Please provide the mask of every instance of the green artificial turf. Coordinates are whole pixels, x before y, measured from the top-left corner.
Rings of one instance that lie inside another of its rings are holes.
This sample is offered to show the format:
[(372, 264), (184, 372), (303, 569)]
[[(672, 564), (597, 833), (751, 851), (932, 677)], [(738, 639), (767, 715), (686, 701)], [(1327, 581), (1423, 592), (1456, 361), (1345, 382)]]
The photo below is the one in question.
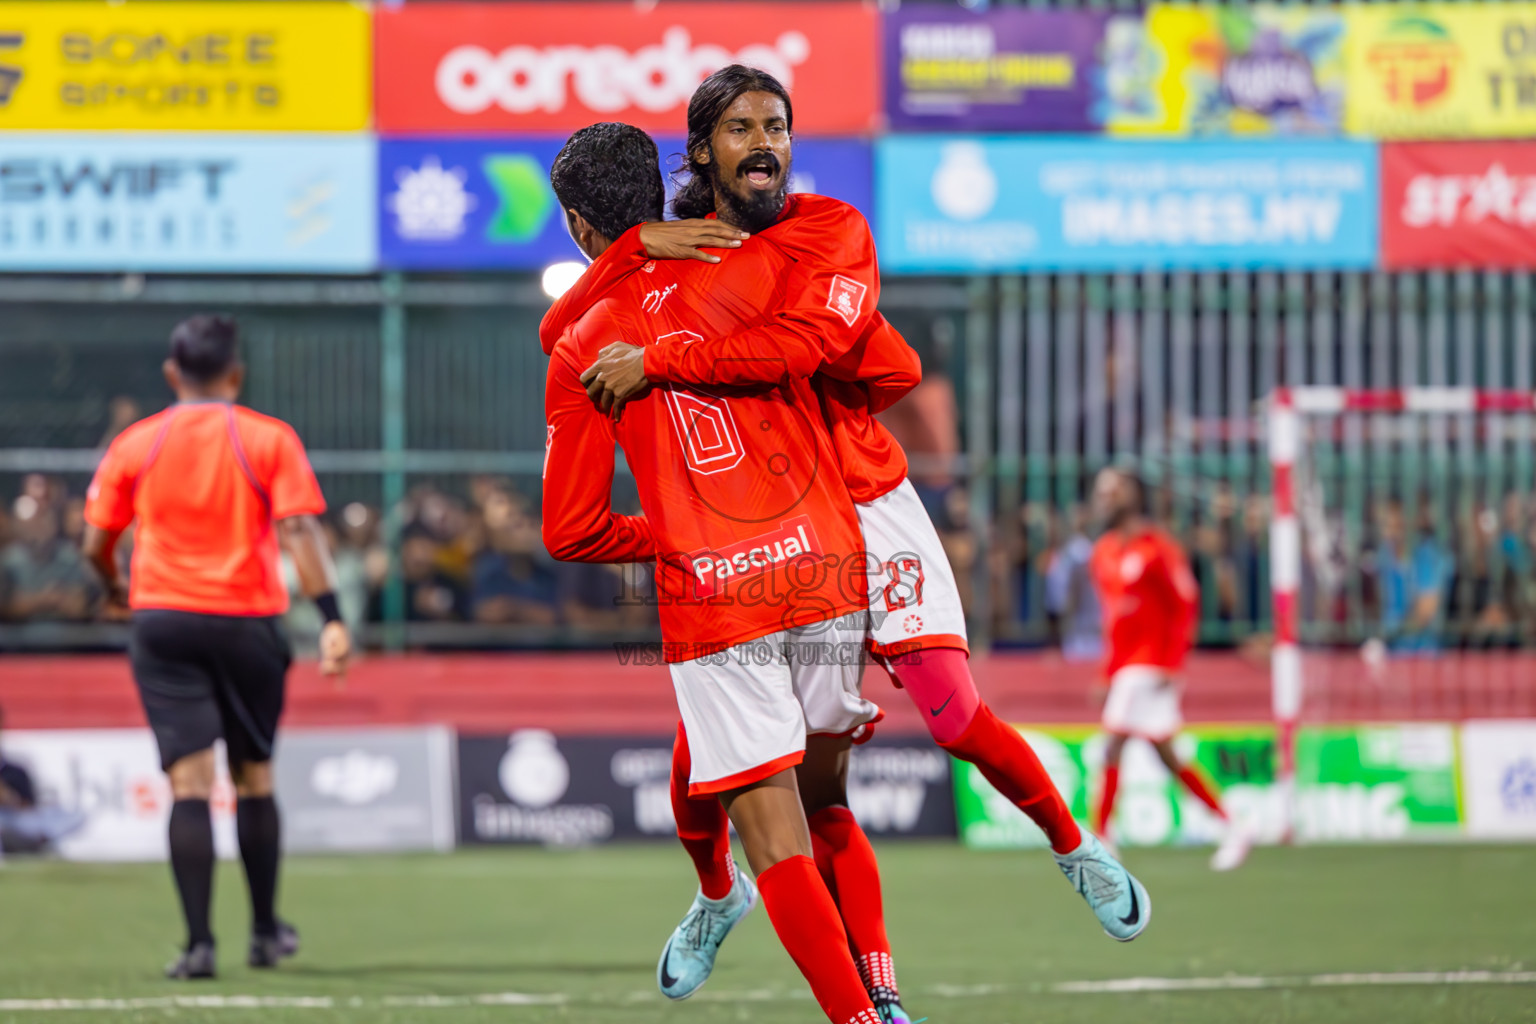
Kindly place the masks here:
[[(247, 912), (238, 864), (220, 864), (216, 905), (222, 974), (216, 982), (171, 984), (158, 977), (181, 932), (166, 866), (7, 862), (0, 870), (0, 1022), (71, 1024), (76, 1021), (369, 1022), (813, 1022), (823, 1019), (759, 909), (730, 937), (711, 983), (695, 1000), (670, 1005), (655, 992), (655, 957), (692, 896), (691, 871), (681, 849), (660, 843), (576, 851), (480, 850), (445, 856), (298, 858), (286, 863), (281, 911), (302, 929), (305, 948), (277, 971), (255, 972), (243, 966)], [(1536, 846), (1327, 847), (1258, 850), (1242, 871), (1212, 875), (1200, 850), (1132, 851), (1129, 862), (1153, 894), (1154, 919), (1143, 937), (1123, 947), (1106, 938), (1045, 853), (972, 853), (951, 844), (888, 843), (879, 847), (889, 928), (907, 1009), (935, 1024), (1045, 1024), (1049, 1022), (1432, 1022), (1536, 1021)], [(1063, 991), (1063, 983), (1131, 978), (1263, 987), (1124, 993)], [(1460, 984), (1363, 978), (1331, 985), (1322, 975), (1486, 971)], [(47, 1001), (112, 999), (95, 1009)], [(220, 996), (204, 1007), (160, 1000)], [(254, 996), (269, 1002), (240, 1008), (232, 996)]]

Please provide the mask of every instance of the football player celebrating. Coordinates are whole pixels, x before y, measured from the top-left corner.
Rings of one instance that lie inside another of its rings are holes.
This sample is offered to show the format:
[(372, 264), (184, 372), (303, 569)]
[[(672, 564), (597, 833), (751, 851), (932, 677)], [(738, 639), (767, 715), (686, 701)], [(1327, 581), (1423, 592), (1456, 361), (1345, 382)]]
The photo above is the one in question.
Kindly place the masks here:
[(1172, 775), (1226, 824), (1225, 835), (1213, 857), (1212, 868), (1224, 872), (1242, 864), (1252, 841), (1244, 827), (1231, 821), (1219, 798), (1196, 768), (1180, 761), (1172, 742), (1182, 725), (1180, 691), (1175, 678), (1192, 643), (1198, 615), (1198, 586), (1179, 543), (1145, 517), (1146, 490), (1138, 475), (1127, 468), (1109, 467), (1096, 476), (1092, 498), (1095, 515), (1105, 530), (1091, 554), (1090, 572), (1104, 611), (1109, 691), (1103, 710), (1103, 725), (1108, 735), (1100, 797), (1094, 827), (1107, 836), (1118, 786), (1121, 757), (1127, 739), (1134, 737), (1149, 741)]

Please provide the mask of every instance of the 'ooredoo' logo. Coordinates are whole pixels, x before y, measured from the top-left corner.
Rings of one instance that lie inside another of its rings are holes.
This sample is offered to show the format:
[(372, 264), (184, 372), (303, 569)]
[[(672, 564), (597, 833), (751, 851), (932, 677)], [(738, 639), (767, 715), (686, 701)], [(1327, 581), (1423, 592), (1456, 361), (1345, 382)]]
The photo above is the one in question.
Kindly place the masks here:
[(677, 25), (666, 30), (659, 45), (646, 46), (632, 53), (615, 46), (511, 46), (496, 54), (473, 44), (457, 46), (443, 57), (436, 71), (437, 95), (447, 107), (460, 114), (479, 114), (494, 104), (511, 113), (557, 112), (565, 108), (572, 88), (579, 103), (595, 112), (618, 112), (634, 107), (659, 113), (685, 105), (705, 76), (734, 62), (767, 70), (792, 90), (795, 68), (810, 56), (810, 43), (798, 30), (782, 33), (772, 45), (752, 44), (733, 54), (719, 45), (693, 43), (688, 29)]

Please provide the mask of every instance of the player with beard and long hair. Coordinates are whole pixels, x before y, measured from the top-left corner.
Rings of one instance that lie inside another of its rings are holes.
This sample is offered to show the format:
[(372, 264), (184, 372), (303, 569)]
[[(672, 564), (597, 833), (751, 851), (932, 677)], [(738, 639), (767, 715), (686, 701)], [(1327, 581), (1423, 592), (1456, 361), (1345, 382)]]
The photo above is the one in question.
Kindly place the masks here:
[[(868, 611), (862, 588), (844, 583), (862, 548), (858, 519), (841, 479), (823, 468), (837, 464), (815, 392), (803, 375), (778, 388), (734, 389), (664, 386), (636, 399), (615, 416), (595, 407), (580, 380), (581, 371), (613, 337), (654, 339), (656, 344), (742, 330), (740, 312), (787, 301), (788, 261), (772, 246), (754, 246), (714, 265), (661, 263), (630, 277), (564, 327), (551, 347), (546, 402), (548, 434), (543, 497), (545, 547), (562, 561), (655, 562), (663, 651), (692, 744), (689, 795), (731, 817), (758, 885), (726, 866), (739, 900), (733, 920), (748, 911), (759, 892), (775, 930), (833, 1024), (880, 1024), (854, 961), (843, 921), (816, 864), (800, 795), (816, 770), (807, 755), (808, 734), (849, 735), (881, 714), (861, 693)], [(590, 259), (662, 212), (663, 192), (655, 145), (641, 130), (619, 124), (599, 124), (572, 135), (550, 169), (574, 241)], [(615, 443), (624, 448), (645, 515), (614, 516), (611, 506)], [(914, 361), (898, 387), (909, 390), (918, 378)]]
[[(1151, 912), (1145, 891), (1093, 837), (1079, 829), (1032, 749), (982, 702), (967, 669), (965, 627), (957, 588), (936, 532), (906, 478), (906, 459), (894, 439), (872, 416), (885, 405), (855, 371), (860, 360), (875, 374), (882, 368), (866, 349), (840, 347), (837, 318), (874, 307), (879, 278), (849, 271), (850, 239), (863, 239), (874, 254), (867, 225), (853, 208), (825, 197), (787, 193), (792, 156), (792, 108), (783, 86), (764, 72), (735, 65), (704, 81), (690, 104), (686, 179), (672, 205), (679, 217), (718, 217), (786, 250), (804, 284), (800, 304), (768, 310), (766, 324), (738, 335), (639, 347), (615, 342), (582, 376), (590, 392), (603, 408), (618, 408), (653, 385), (778, 384), (788, 374), (816, 374), (815, 380), (876, 578), (869, 590), (875, 626), (871, 646), (923, 712), (935, 740), (949, 752), (972, 763), (1046, 832), (1062, 869), (1111, 936), (1125, 942), (1141, 933)], [(664, 993), (679, 999), (705, 983), (720, 945), (742, 912), (743, 897), (732, 866), (724, 816), (711, 803), (688, 798), (689, 746), (681, 728), (674, 750), (673, 801), (680, 837), (697, 866), (701, 892), (664, 951), (659, 973)], [(819, 866), (835, 893), (866, 983), (885, 1020), (903, 1021), (883, 920), (878, 871), (871, 847), (846, 807), (846, 748), (828, 751), (840, 768), (838, 785), (807, 808)], [(540, 332), (546, 338), (617, 282), (649, 265), (648, 256), (676, 255), (646, 241), (688, 225), (650, 225), (619, 240), (551, 310)]]

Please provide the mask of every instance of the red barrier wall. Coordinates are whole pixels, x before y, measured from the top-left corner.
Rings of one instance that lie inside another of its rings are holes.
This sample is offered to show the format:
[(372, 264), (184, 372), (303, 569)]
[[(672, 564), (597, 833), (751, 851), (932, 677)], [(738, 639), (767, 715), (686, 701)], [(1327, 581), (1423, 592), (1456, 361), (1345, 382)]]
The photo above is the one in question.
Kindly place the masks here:
[[(668, 672), (662, 667), (619, 666), (609, 652), (548, 654), (415, 655), (368, 658), (355, 665), (343, 689), (321, 678), (311, 663), (298, 666), (291, 677), (287, 725), (336, 725), (446, 723), (468, 732), (493, 732), (529, 726), (580, 734), (669, 733), (677, 717)], [(1536, 717), (1536, 657), (1519, 654), (1464, 655), (1390, 663), (1382, 677), (1370, 676), (1355, 656), (1342, 654), (1309, 658), (1307, 717), (1316, 720), (1458, 720), (1468, 717)], [(9, 728), (125, 727), (144, 724), (124, 656), (0, 657), (0, 696)], [(972, 666), (983, 694), (1003, 718), (1017, 722), (1066, 723), (1097, 721), (1096, 665), (1064, 662), (1057, 655), (1007, 652), (976, 659)], [(1270, 718), (1268, 666), (1230, 653), (1193, 656), (1186, 672), (1186, 716), (1192, 721), (1261, 721)], [(891, 686), (882, 670), (871, 670), (865, 691), (887, 710), (889, 731), (923, 732), (922, 720), (903, 694)]]

